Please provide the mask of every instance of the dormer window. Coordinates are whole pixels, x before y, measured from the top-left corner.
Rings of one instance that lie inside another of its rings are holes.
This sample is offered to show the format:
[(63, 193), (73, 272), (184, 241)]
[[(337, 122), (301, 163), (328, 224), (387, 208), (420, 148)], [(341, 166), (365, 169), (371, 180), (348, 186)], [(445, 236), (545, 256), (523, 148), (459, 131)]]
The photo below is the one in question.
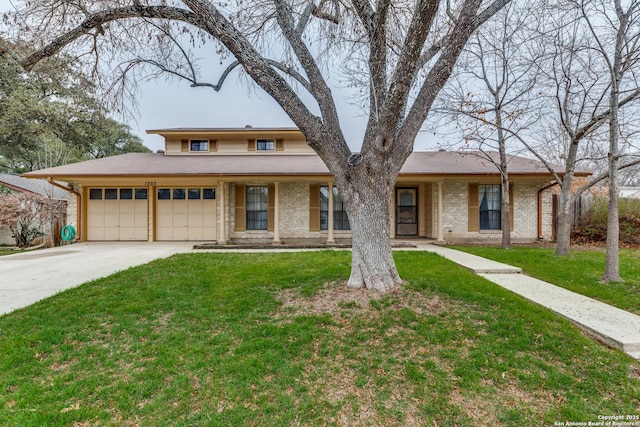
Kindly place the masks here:
[(256, 142), (256, 147), (257, 151), (275, 151), (275, 140), (273, 139), (257, 139)]
[(192, 152), (205, 152), (209, 151), (209, 140), (193, 139), (189, 141), (189, 151)]

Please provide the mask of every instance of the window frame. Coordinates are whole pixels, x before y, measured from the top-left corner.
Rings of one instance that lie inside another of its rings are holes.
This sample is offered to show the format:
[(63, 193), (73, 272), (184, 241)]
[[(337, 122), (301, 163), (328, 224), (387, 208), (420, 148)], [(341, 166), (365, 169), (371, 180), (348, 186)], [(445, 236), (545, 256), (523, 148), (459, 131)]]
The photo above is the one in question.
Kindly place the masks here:
[[(189, 142), (189, 152), (195, 153), (208, 152), (210, 151), (210, 140), (208, 139), (190, 139)], [(194, 144), (199, 144), (197, 149), (194, 149)], [(204, 142), (206, 149), (202, 149), (202, 145)]]
[[(333, 198), (333, 231), (349, 231), (351, 230), (347, 212), (344, 206), (344, 203), (339, 194), (337, 186), (332, 186)], [(329, 216), (328, 205), (328, 198), (329, 194), (327, 185), (319, 185), (319, 204), (320, 226), (320, 230), (324, 231), (328, 230), (328, 220)]]
[[(501, 209), (502, 205), (501, 201), (502, 195), (500, 184), (478, 184), (478, 223), (479, 231), (497, 231), (501, 230)], [(489, 199), (486, 198), (487, 194), (487, 188), (490, 188)], [(485, 209), (483, 209), (483, 202), (487, 205)]]
[[(267, 185), (247, 185), (245, 191), (245, 219), (246, 217), (245, 229), (253, 231), (268, 231), (269, 227), (268, 213), (269, 209), (269, 190)], [(252, 208), (257, 204), (259, 204), (259, 209)], [(259, 195), (259, 199), (255, 198)]]
[[(276, 140), (273, 138), (257, 138), (256, 141), (256, 151), (267, 152), (272, 152), (276, 151)], [(261, 143), (262, 145), (263, 143), (262, 148), (261, 147)]]

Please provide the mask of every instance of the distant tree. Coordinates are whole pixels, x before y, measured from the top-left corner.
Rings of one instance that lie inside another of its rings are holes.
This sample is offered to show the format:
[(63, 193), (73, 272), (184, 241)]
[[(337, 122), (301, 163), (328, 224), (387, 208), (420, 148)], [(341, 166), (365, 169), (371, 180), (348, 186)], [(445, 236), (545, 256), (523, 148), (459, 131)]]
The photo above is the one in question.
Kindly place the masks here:
[(106, 112), (97, 100), (93, 86), (76, 70), (67, 65), (60, 59), (53, 58), (43, 62), (30, 73), (25, 73), (17, 63), (9, 57), (0, 55), (0, 171), (18, 173), (94, 158), (131, 152), (150, 151), (143, 146), (139, 138), (131, 133), (128, 127), (108, 117)]

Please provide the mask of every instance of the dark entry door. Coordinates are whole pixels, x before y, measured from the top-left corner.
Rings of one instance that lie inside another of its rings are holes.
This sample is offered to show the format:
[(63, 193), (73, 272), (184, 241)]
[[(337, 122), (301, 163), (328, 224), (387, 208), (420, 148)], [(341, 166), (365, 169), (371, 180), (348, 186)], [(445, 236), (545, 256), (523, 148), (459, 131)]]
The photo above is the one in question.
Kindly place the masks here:
[(418, 223), (417, 200), (417, 188), (396, 188), (396, 235), (401, 236), (418, 236)]

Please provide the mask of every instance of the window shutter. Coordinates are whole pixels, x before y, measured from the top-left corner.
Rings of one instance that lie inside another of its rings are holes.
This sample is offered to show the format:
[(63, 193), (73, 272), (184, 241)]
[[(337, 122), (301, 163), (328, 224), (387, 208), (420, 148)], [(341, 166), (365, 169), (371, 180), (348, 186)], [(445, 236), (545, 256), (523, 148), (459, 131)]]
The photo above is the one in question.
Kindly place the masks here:
[(245, 185), (241, 184), (235, 184), (235, 231), (246, 231), (246, 189)]
[(310, 199), (309, 204), (309, 231), (320, 231), (320, 185), (310, 185), (309, 190)]
[(255, 139), (249, 139), (248, 142), (248, 151), (256, 151), (256, 143)]
[(468, 188), (469, 192), (468, 197), (468, 231), (479, 231), (479, 187), (477, 183), (470, 183)]
[(209, 151), (214, 152), (212, 151), (217, 151), (217, 140), (211, 140), (210, 138), (209, 143)]
[(275, 142), (275, 147), (276, 151), (284, 151), (284, 140), (282, 139), (276, 139)]
[(182, 139), (181, 142), (181, 152), (189, 152), (189, 140), (187, 139)]
[(268, 200), (268, 216), (267, 231), (274, 231), (275, 215), (275, 185), (272, 184), (267, 186)]
[(514, 184), (510, 182), (509, 185), (509, 212), (510, 226), (510, 230), (513, 231), (514, 229)]

